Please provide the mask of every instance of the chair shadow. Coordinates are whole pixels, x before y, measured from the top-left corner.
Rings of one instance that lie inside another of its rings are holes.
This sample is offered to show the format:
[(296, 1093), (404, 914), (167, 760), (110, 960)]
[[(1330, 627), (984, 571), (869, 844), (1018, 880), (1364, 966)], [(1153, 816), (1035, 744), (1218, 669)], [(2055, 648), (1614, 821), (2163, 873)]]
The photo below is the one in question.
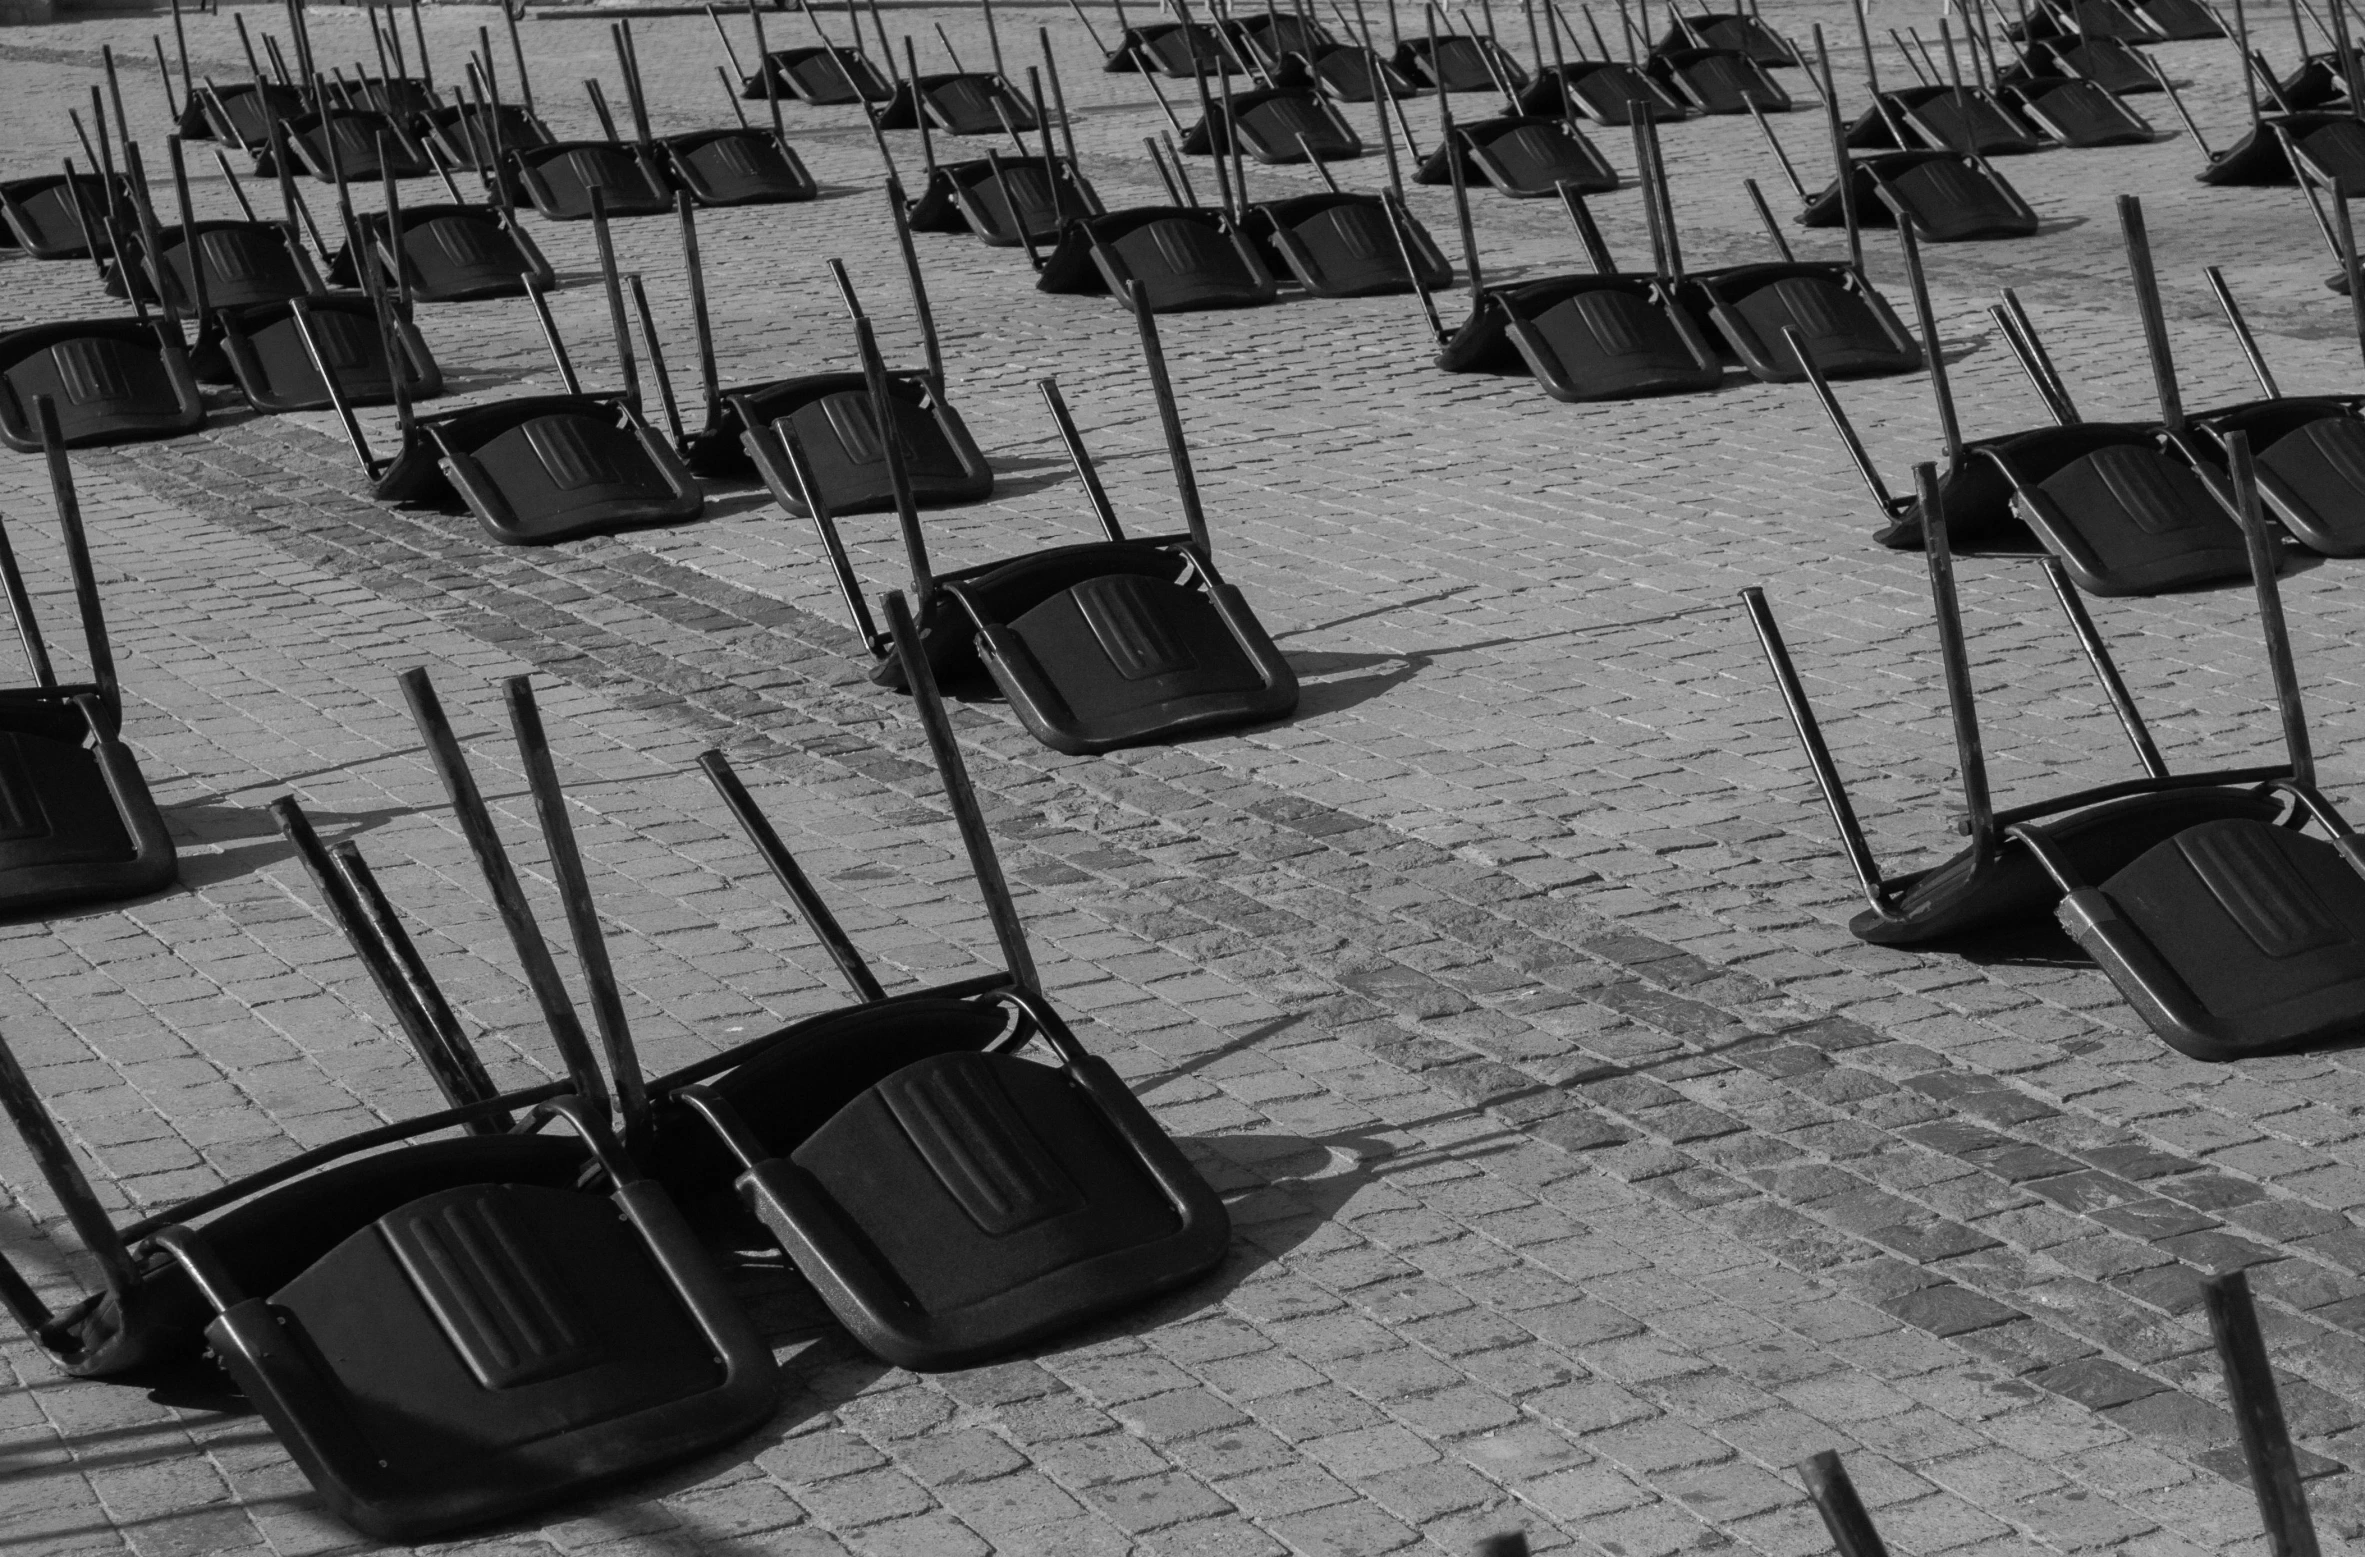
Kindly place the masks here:
[[(176, 847), (185, 851), (192, 844), (229, 844), (210, 853), (180, 854), (179, 888), (202, 891), (295, 856), (266, 807), (199, 801), (161, 808)], [(412, 814), (411, 809), (398, 807), (345, 812), (306, 811), (329, 847), (371, 831), (394, 819)]]

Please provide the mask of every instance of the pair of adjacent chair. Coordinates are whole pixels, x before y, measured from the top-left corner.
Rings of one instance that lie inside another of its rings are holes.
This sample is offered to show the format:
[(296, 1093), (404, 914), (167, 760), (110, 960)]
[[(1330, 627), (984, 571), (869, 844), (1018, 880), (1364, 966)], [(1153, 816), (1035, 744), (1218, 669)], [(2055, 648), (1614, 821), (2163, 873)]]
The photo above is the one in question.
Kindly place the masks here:
[(0, 1263), (0, 1300), (70, 1375), (134, 1380), (210, 1348), (340, 1518), (372, 1537), (414, 1540), (600, 1489), (612, 1478), (718, 1448), (764, 1422), (778, 1399), (773, 1360), (684, 1213), (736, 1192), (859, 1343), (893, 1364), (951, 1369), (1006, 1355), (1190, 1282), (1222, 1260), (1230, 1234), (1223, 1206), (1108, 1065), (1087, 1051), (1047, 1000), (910, 615), (896, 596), (888, 609), (925, 731), (1004, 957), (998, 972), (888, 995), (718, 752), (702, 763), (843, 973), (857, 1000), (657, 1078), (644, 1078), (530, 684), (516, 677), (505, 696), (604, 1051), (604, 1071), (425, 671), (407, 672), (402, 686), (564, 1064), (562, 1079), (498, 1091), (395, 911), (352, 844), (326, 849), (292, 798), (274, 804), (277, 819), (449, 1107), (311, 1151), (120, 1227), (112, 1223), (24, 1070), (0, 1046), (0, 1097), (103, 1276), (102, 1290), (54, 1314), (15, 1269)]

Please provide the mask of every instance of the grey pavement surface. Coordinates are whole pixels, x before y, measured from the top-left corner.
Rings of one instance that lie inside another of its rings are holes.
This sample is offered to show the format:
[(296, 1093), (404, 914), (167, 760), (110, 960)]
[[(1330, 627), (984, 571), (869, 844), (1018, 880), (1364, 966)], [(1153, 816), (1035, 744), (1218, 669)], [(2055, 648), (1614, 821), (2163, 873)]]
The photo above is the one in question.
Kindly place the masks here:
[[(2250, 1552), (2260, 1542), (2195, 1285), (2203, 1272), (2249, 1269), (2329, 1546), (2365, 1536), (2364, 1076), (2345, 1054), (2209, 1067), (2164, 1050), (2064, 942), (2041, 934), (1985, 960), (1868, 948), (1844, 929), (1857, 900), (1734, 595), (1765, 584), (1891, 869), (1949, 850), (1954, 768), (1920, 558), (1873, 547), (1870, 505), (1808, 393), (1731, 378), (1715, 396), (1569, 407), (1520, 380), (1436, 373), (1401, 297), (1168, 317), (1161, 323), (1223, 563), (1294, 660), (1306, 695), (1288, 723), (1093, 759), (1057, 757), (989, 702), (958, 716), (1053, 994), (1229, 1199), (1238, 1238), (1215, 1279), (1005, 1365), (922, 1377), (853, 1349), (773, 1252), (736, 1261), (791, 1386), (781, 1416), (744, 1444), (581, 1505), (452, 1544), (471, 1551), (1084, 1554), (1457, 1551), (1492, 1529), (1604, 1557), (1828, 1549), (1789, 1467), (1838, 1447), (1903, 1553)], [(690, 764), (724, 747), (895, 983), (955, 976), (991, 949), (909, 710), (867, 682), (811, 533), (750, 485), (714, 485), (701, 523), (532, 551), (498, 548), (466, 517), (373, 504), (328, 416), (254, 417), (224, 407), (201, 437), (76, 457), (141, 758), (183, 848), (183, 886), (147, 902), (0, 928), (0, 1025), (115, 1205), (155, 1206), (430, 1101), (432, 1091), (261, 808), (288, 792), (377, 865), (503, 1080), (544, 1073), (553, 1057), (393, 685), (401, 668), (431, 666), (541, 902), (553, 897), (492, 683), (536, 674), (643, 1049), (667, 1065), (836, 1002), (831, 973)], [(2045, 219), (2036, 239), (1928, 250), (1949, 369), (1974, 434), (2036, 422), (2040, 410), (1984, 313), (2002, 285), (2021, 290), (2089, 418), (2144, 416), (2152, 405), (2110, 197), (2144, 195), (2190, 404), (2254, 393), (2198, 272), (2222, 264), (2289, 392), (2354, 389), (2358, 343), (2294, 191), (2206, 189), (2183, 133), (2153, 145), (1998, 162)], [(0, 1551), (323, 1551), (352, 1545), (255, 1417), (62, 1376), (14, 1336), (0, 1406)], [(1031, 384), (1057, 373), (1128, 521), (1165, 528), (1175, 508), (1130, 322), (1107, 300), (1039, 295), (1015, 252), (921, 237), (955, 398), (998, 471), (994, 501), (927, 516), (942, 565), (1081, 536), (1090, 519)], [(849, 109), (787, 110), (824, 200), (702, 218), (727, 382), (850, 362), (852, 343), (822, 262), (845, 256), (895, 358), (918, 356), (869, 138)], [(1959, 565), (1999, 794), (2008, 802), (2135, 771), (2030, 562), (2006, 556)], [(2271, 698), (2247, 589), (2094, 604), (2173, 765), (2271, 751)], [(0, 133), (10, 175), (53, 165), (111, 44), (152, 165), (166, 127), (142, 14), (0, 33)], [(1014, 68), (1050, 29), (1088, 170), (1111, 205), (1155, 198), (1139, 139), (1164, 123), (1140, 77), (1106, 74), (1065, 6), (998, 6)], [(1766, 254), (1741, 178), (1795, 209), (1748, 121), (1711, 119), (1666, 134), (1686, 257), (1701, 266)], [(2350, 562), (2285, 577), (2302, 681), (2331, 793), (2354, 796), (2360, 714)], [(421, 310), (459, 401), (555, 384), (526, 310), (497, 302)], [(57, 1302), (88, 1276), (54, 1201), (13, 1140), (0, 1146), (0, 1240)], [(680, 15), (635, 22), (661, 130), (722, 119), (711, 28)], [(545, 114), (587, 132), (580, 78), (616, 79), (603, 26), (534, 18), (524, 32)], [(1841, 385), (1893, 485), (1939, 446), (1924, 377)], [(0, 456), (0, 502), (54, 624), (68, 605), (39, 461)], [(1478, 196), (1489, 278), (1578, 262), (1556, 209)], [(669, 222), (620, 223), (622, 263), (646, 274), (681, 388), (692, 393), (686, 291)], [(87, 268), (0, 260), (0, 324), (103, 308)], [(2245, 113), (2226, 44), (2156, 50), (2219, 148)], [(558, 295), (559, 324), (594, 386), (614, 376), (595, 287)], [(939, 20), (973, 67), (986, 49), (973, 11), (891, 4), (886, 25), (933, 42)], [(425, 21), (445, 76), (494, 11), (435, 6)], [(848, 537), (873, 589), (901, 578), (891, 526), (860, 518)], [(228, 13), (189, 19), (200, 74), (242, 72)], [(1813, 167), (1822, 127), (1794, 71), (1783, 140)], [(367, 49), (359, 10), (318, 11), (323, 62)], [(590, 232), (528, 219), (562, 272), (589, 270)], [(1632, 188), (1597, 202), (1614, 248), (1644, 251)], [(1773, 0), (1767, 15), (1800, 39), (1845, 9)], [(1935, 10), (1880, 0), (1874, 25), (1935, 29)], [(1306, 170), (1252, 170), (1258, 196), (1316, 188)], [(1872, 271), (1905, 303), (1891, 240), (1871, 235)], [(1416, 189), (1413, 209), (1450, 239), (1444, 193)], [(1865, 102), (1853, 48), (1838, 60), (1843, 101)], [(200, 209), (233, 204), (200, 155)]]

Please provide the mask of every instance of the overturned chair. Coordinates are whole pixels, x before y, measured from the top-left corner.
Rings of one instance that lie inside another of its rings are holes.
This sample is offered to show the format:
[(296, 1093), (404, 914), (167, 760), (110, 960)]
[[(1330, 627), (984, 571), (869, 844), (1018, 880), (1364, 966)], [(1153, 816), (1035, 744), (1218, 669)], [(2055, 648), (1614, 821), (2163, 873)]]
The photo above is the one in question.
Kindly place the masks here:
[[(2136, 753), (2143, 775), (2000, 811), (1991, 802), (1935, 467), (1917, 469), (1943, 672), (1953, 720), (1970, 846), (1939, 866), (1891, 878), (1880, 873), (1761, 591), (1744, 592), (1749, 613), (1869, 907), (1850, 924), (1857, 937), (1881, 945), (1921, 945), (1998, 929), (2021, 928), (2052, 910), (2159, 1037), (2194, 1059), (2222, 1061), (2365, 1042), (2365, 850), (2318, 789), (2246, 438), (2230, 438), (2235, 501), (2243, 517), (2286, 750), (2285, 761), (2189, 774), (2171, 774), (2063, 569), (2047, 558), (2045, 574)], [(2308, 837), (2300, 829), (2313, 822), (2327, 837)]]
[[(664, 1189), (644, 1175), (609, 1132), (610, 1096), (572, 1007), (552, 1027), (566, 1077), (496, 1094), (393, 911), (349, 844), (332, 860), (291, 798), (272, 808), (398, 1021), (447, 1096), (468, 1101), (314, 1148), (118, 1228), (107, 1216), (58, 1128), (13, 1057), (0, 1047), (0, 1098), (102, 1273), (102, 1291), (56, 1314), (15, 1271), (0, 1263), (0, 1298), (61, 1368), (75, 1376), (136, 1382), (210, 1349), (340, 1520), (374, 1539), (414, 1542), (582, 1495), (739, 1438), (770, 1416), (779, 1395), (773, 1360)], [(541, 992), (557, 982), (547, 956), (525, 971)], [(535, 1133), (555, 1119), (567, 1133)]]
[(60, 680), (14, 551), (0, 529), (0, 589), (28, 661), (32, 685), (0, 689), (0, 915), (14, 916), (146, 896), (177, 880), (176, 852), (136, 760), (121, 740), (122, 698), (71, 471), (50, 400), (36, 400), (33, 417), (43, 437), (65, 556), (81, 623), (88, 680)]

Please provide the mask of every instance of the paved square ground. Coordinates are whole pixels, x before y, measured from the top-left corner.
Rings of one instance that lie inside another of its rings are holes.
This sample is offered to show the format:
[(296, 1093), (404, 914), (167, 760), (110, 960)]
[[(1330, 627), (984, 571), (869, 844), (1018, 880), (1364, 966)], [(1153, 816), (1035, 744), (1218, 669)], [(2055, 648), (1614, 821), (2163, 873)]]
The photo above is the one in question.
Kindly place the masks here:
[[(1415, 304), (1398, 297), (1167, 317), (1161, 324), (1223, 564), (1291, 656), (1306, 693), (1288, 723), (1090, 760), (1051, 755), (992, 702), (958, 716), (1053, 994), (1228, 1198), (1238, 1235), (1221, 1274), (1157, 1306), (994, 1368), (918, 1377), (866, 1358), (769, 1252), (734, 1264), (790, 1383), (779, 1418), (728, 1452), (459, 1544), (473, 1551), (1052, 1554), (1456, 1551), (1491, 1529), (1606, 1557), (1828, 1549), (1789, 1467), (1838, 1447), (1901, 1552), (2247, 1552), (2259, 1540), (2195, 1285), (2203, 1272), (2248, 1268), (2328, 1535), (2364, 1529), (2365, 1074), (2345, 1055), (2204, 1067), (2150, 1039), (2100, 974), (2046, 934), (1983, 959), (1871, 949), (1845, 932), (1857, 899), (1734, 595), (1761, 582), (1776, 605), (1885, 863), (1897, 870), (1952, 849), (1954, 766), (1920, 557), (1873, 546), (1871, 506), (1809, 393), (1732, 378), (1713, 396), (1569, 407), (1525, 382), (1434, 371)], [(675, 1064), (839, 999), (831, 972), (691, 764), (727, 749), (893, 984), (980, 967), (991, 943), (908, 708), (867, 682), (812, 534), (751, 484), (713, 486), (701, 523), (527, 552), (496, 547), (468, 519), (371, 503), (329, 416), (255, 417), (223, 405), (203, 436), (77, 457), (139, 754), (184, 850), (182, 887), (148, 902), (0, 928), (0, 1026), (116, 1206), (155, 1206), (430, 1101), (431, 1089), (261, 808), (288, 793), (377, 864), (502, 1080), (547, 1073), (551, 1051), (394, 688), (399, 669), (431, 667), (540, 903), (556, 906), (493, 682), (536, 674), (644, 1050)], [(2044, 219), (2038, 238), (1928, 251), (1945, 354), (1972, 435), (2041, 419), (1985, 308), (2017, 287), (2090, 419), (2154, 414), (2111, 198), (2144, 196), (2190, 405), (2256, 393), (2199, 273), (2222, 265), (2287, 393), (2353, 390), (2359, 345), (2297, 193), (2199, 186), (2202, 151), (2182, 132), (2151, 145), (1998, 161)], [(323, 1550), (352, 1545), (254, 1416), (61, 1376), (15, 1339), (0, 1404), (0, 1542), (9, 1552)], [(922, 235), (953, 396), (996, 466), (993, 501), (927, 516), (940, 566), (1087, 535), (1091, 520), (1032, 384), (1056, 373), (1129, 524), (1172, 529), (1177, 511), (1130, 321), (1107, 301), (1037, 293), (1017, 252)], [(701, 218), (725, 383), (850, 365), (853, 343), (823, 262), (844, 256), (895, 360), (919, 358), (871, 141), (850, 109), (787, 109), (822, 200)], [(1959, 565), (1998, 792), (2005, 803), (2136, 771), (2029, 560)], [(2248, 590), (2094, 604), (2173, 765), (2266, 759), (2277, 733)], [(151, 168), (167, 128), (143, 14), (0, 33), (0, 135), (11, 177), (55, 165), (111, 45)], [(1086, 169), (1111, 207), (1160, 198), (1139, 143), (1166, 123), (1143, 77), (1109, 74), (1066, 6), (998, 6), (1011, 69), (1056, 50)], [(1748, 120), (1703, 119), (1666, 132), (1684, 255), (1696, 267), (1768, 255), (1741, 179), (1797, 209)], [(2353, 795), (2361, 712), (2351, 563), (2323, 562), (2283, 584), (2329, 790)], [(421, 309), (457, 401), (556, 383), (527, 310), (494, 302)], [(694, 14), (634, 22), (660, 131), (723, 121), (713, 29)], [(89, 1274), (50, 1195), (14, 1141), (0, 1143), (0, 1241), (55, 1302)], [(522, 26), (540, 108), (565, 133), (593, 129), (580, 80), (617, 81), (605, 27), (537, 16)], [(1893, 486), (1940, 447), (1925, 377), (1840, 386)], [(1558, 209), (1477, 196), (1490, 280), (1582, 263)], [(0, 456), (0, 502), (53, 626), (70, 619), (39, 460)], [(699, 394), (674, 228), (619, 223), (622, 263), (646, 276), (680, 392)], [(0, 323), (106, 311), (86, 266), (0, 260)], [(2230, 45), (2155, 49), (2218, 150), (2245, 122)], [(974, 11), (894, 2), (882, 18), (943, 69), (938, 22), (973, 69), (988, 55)], [(598, 288), (557, 296), (559, 328), (592, 386), (615, 382)], [(268, 5), (188, 19), (198, 75), (245, 74), (230, 16), (282, 31)], [(1779, 133), (1812, 182), (1829, 142), (1797, 71)], [(496, 12), (438, 5), (425, 18), (441, 80), (471, 43)], [(872, 589), (903, 577), (891, 524), (857, 518), (848, 539)], [(368, 53), (361, 12), (316, 12), (324, 65)], [(1646, 252), (1632, 187), (1595, 202), (1620, 256)], [(528, 219), (563, 273), (588, 276), (590, 232)], [(1774, 0), (1766, 14), (1802, 42), (1846, 9)], [(1867, 101), (1852, 32), (1834, 35), (1843, 102)], [(1307, 169), (1254, 169), (1258, 199), (1319, 187)], [(235, 209), (205, 152), (192, 165), (202, 213)], [(1873, 23), (1935, 33), (1936, 11), (1879, 0)], [(1869, 235), (1871, 271), (1906, 306), (1892, 239)], [(1416, 188), (1413, 210), (1451, 246), (1446, 195)], [(1839, 254), (1837, 234), (1790, 229), (1802, 254)], [(808, 41), (799, 17), (769, 14), (775, 47)], [(892, 132), (892, 155), (916, 183), (919, 137)]]

